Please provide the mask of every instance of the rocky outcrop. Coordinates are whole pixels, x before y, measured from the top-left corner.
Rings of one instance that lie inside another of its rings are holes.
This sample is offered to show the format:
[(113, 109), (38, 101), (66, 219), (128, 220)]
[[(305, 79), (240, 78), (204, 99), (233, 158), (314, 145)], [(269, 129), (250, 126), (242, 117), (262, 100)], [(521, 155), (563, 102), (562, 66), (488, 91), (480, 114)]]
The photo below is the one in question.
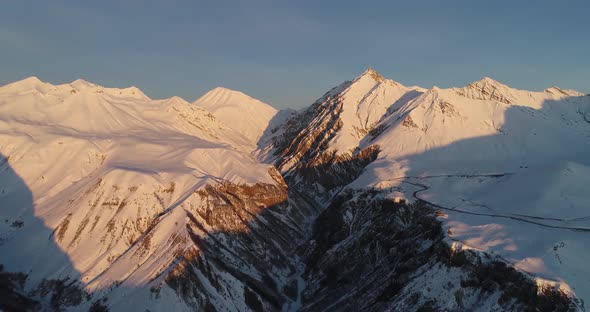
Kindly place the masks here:
[(254, 311), (280, 310), (284, 303), (295, 299), (289, 289), (290, 280), (295, 278), (298, 263), (292, 254), (304, 239), (313, 216), (318, 214), (317, 208), (300, 195), (287, 190), (286, 185), (280, 186), (258, 183), (254, 185), (238, 185), (225, 183), (215, 186), (208, 186), (197, 193), (203, 198), (203, 204), (185, 211), (189, 220), (186, 225), (186, 229), (192, 243), (188, 250), (178, 253), (176, 263), (165, 278), (165, 283), (174, 290), (193, 308), (206, 311), (223, 310), (224, 304), (220, 298), (231, 298), (232, 302), (245, 303), (248, 308)]
[(362, 172), (365, 167), (376, 159), (380, 151), (379, 145), (372, 145), (353, 154), (348, 153), (338, 154), (334, 151), (326, 151), (308, 163), (297, 170), (293, 171), (292, 176), (288, 176), (287, 180), (299, 179), (302, 178), (298, 184), (308, 187), (321, 186), (322, 190), (330, 190), (347, 185), (358, 177)]
[[(342, 123), (340, 116), (342, 112), (342, 95), (336, 92), (345, 86), (340, 86), (325, 95), (304, 112), (288, 120), (283, 127), (284, 131), (278, 136), (274, 138), (273, 146), (276, 159), (275, 164), (292, 186), (301, 188), (312, 187), (317, 191), (322, 192), (346, 185), (358, 177), (362, 171), (364, 167), (376, 159), (381, 149), (378, 145), (371, 145), (366, 148), (343, 152), (335, 150), (329, 148), (329, 142), (341, 131)], [(375, 129), (375, 131), (369, 131), (365, 134), (376, 135), (383, 129)]]
[(329, 93), (317, 101), (308, 109), (303, 113), (289, 119), (283, 127), (284, 131), (281, 135), (275, 138), (273, 143), (274, 151), (276, 158), (276, 167), (282, 172), (300, 168), (306, 165), (317, 157), (320, 157), (328, 148), (328, 144), (333, 137), (338, 133), (342, 126), (342, 122), (339, 116), (342, 111), (342, 98)]
[(345, 192), (338, 196), (318, 218), (314, 224), (312, 237), (303, 249), (302, 257), (306, 265), (305, 275), (306, 287), (303, 293), (303, 311), (470, 311), (474, 310), (531, 311), (567, 311), (576, 309), (566, 294), (549, 287), (540, 287), (530, 278), (501, 262), (490, 258), (486, 255), (457, 249), (446, 241), (440, 223), (436, 218), (437, 212), (423, 203), (409, 204), (403, 201), (393, 201), (378, 191), (366, 190)]

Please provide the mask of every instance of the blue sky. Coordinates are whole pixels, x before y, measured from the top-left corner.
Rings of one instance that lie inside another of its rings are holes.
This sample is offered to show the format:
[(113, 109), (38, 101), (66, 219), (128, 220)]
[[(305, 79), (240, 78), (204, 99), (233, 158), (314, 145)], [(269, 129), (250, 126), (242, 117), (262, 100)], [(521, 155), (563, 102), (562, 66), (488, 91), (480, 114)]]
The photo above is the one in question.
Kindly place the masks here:
[(410, 85), (449, 87), (458, 86), (488, 76), (517, 88), (539, 90), (554, 85), (590, 93), (590, 2), (586, 1), (337, 1), (258, 1), (130, 1), (33, 1), (4, 1), (0, 10), (0, 85), (34, 75), (53, 84), (68, 82), (81, 78), (106, 86), (137, 86), (152, 98), (163, 98), (177, 95), (191, 101), (213, 87), (222, 86), (242, 91), (280, 108), (307, 106), (335, 84), (354, 78), (370, 65), (388, 78)]

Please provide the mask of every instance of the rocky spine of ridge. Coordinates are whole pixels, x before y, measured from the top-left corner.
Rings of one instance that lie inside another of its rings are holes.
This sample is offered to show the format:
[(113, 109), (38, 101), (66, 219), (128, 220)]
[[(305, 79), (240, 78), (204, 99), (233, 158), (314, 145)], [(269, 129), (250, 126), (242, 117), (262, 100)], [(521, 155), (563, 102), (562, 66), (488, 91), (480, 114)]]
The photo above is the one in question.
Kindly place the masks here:
[[(378, 145), (371, 145), (363, 149), (343, 152), (331, 149), (329, 145), (331, 140), (341, 131), (343, 124), (341, 116), (343, 110), (342, 91), (351, 86), (355, 81), (348, 81), (332, 89), (303, 112), (287, 120), (280, 135), (274, 138), (272, 144), (276, 161), (277, 168), (285, 175), (286, 179), (296, 180), (301, 177), (308, 182), (306, 186), (320, 185), (325, 190), (333, 189), (338, 186), (343, 186), (355, 179), (366, 165), (375, 160), (380, 150)], [(369, 75), (378, 81), (385, 80), (372, 69), (368, 69), (363, 75)]]

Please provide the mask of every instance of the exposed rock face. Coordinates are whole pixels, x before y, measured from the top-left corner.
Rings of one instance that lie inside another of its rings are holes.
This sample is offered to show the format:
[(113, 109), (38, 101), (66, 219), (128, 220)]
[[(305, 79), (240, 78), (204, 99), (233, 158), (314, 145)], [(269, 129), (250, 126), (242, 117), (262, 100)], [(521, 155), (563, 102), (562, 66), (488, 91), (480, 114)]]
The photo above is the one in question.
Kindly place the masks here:
[(321, 99), (317, 101), (308, 109), (303, 113), (292, 118), (283, 126), (284, 132), (276, 138), (273, 144), (275, 149), (273, 153), (277, 156), (276, 165), (282, 172), (307, 166), (311, 162), (322, 155), (327, 149), (330, 141), (342, 127), (342, 122), (339, 117), (342, 110), (342, 102), (338, 95), (331, 95), (330, 92)]
[(323, 311), (327, 310), (350, 311), (436, 311), (440, 310), (459, 311), (486, 310), (519, 311), (526, 310), (537, 311), (566, 311), (576, 309), (566, 295), (551, 288), (540, 288), (526, 276), (509, 267), (503, 262), (498, 262), (472, 252), (457, 250), (444, 240), (444, 235), (434, 210), (419, 202), (413, 205), (387, 199), (382, 192), (366, 190), (358, 192), (349, 191), (341, 194), (323, 211), (314, 224), (313, 233), (302, 253), (306, 268), (305, 273), (306, 287), (303, 293), (303, 311)]
[(317, 207), (308, 203), (298, 194), (292, 192), (288, 194), (285, 184), (281, 187), (259, 183), (253, 186), (224, 183), (217, 186), (208, 186), (197, 193), (203, 198), (203, 204), (193, 210), (186, 210), (189, 221), (186, 226), (191, 245), (187, 251), (178, 254), (177, 262), (165, 278), (166, 284), (176, 291), (191, 307), (201, 310), (223, 310), (225, 305), (220, 298), (231, 298), (232, 302), (244, 302), (249, 309), (257, 311), (280, 310), (285, 302), (294, 300), (288, 288), (298, 269), (296, 260), (293, 253), (305, 237), (312, 217), (318, 213)]
[[(380, 151), (379, 145), (371, 145), (363, 149), (343, 152), (328, 148), (330, 142), (341, 129), (343, 121), (339, 118), (343, 108), (342, 95), (334, 92), (345, 87), (350, 83), (346, 83), (326, 94), (303, 113), (292, 118), (283, 126), (284, 130), (281, 135), (276, 137), (273, 144), (277, 167), (285, 176), (287, 180), (300, 182), (290, 184), (299, 187), (314, 187), (321, 192), (329, 190), (348, 184), (360, 175), (364, 167), (376, 159)], [(376, 135), (380, 129), (376, 129), (371, 135)], [(368, 131), (362, 135), (368, 135)], [(318, 185), (322, 189), (317, 189)]]

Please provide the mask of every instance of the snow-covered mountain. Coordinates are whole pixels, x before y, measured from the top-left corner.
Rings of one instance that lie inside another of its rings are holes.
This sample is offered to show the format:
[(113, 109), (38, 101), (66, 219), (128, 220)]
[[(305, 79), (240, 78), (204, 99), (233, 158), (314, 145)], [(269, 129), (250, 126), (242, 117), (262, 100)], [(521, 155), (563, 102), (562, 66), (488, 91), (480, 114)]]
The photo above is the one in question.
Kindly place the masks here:
[(276, 109), (269, 105), (240, 92), (221, 87), (218, 87), (211, 90), (192, 103), (209, 111), (221, 122), (247, 138), (252, 142), (255, 148), (259, 140), (277, 113)]
[(453, 89), (407, 87), (368, 69), (358, 77), (333, 88), (305, 110), (281, 112), (242, 93), (222, 88), (213, 89), (191, 104), (179, 98), (151, 100), (137, 88), (107, 88), (80, 80), (65, 85), (51, 85), (33, 77), (0, 87), (0, 273), (0, 302), (3, 309), (81, 310), (105, 308), (112, 310), (204, 310), (217, 311), (416, 310), (421, 309), (472, 310), (582, 310), (590, 295), (590, 271), (585, 266), (590, 254), (584, 247), (590, 236), (590, 198), (586, 187), (590, 181), (590, 96), (554, 87), (541, 92), (519, 91), (487, 78)]
[[(590, 97), (574, 91), (553, 87), (539, 93), (513, 89), (489, 78), (474, 82), (462, 88), (440, 89), (405, 88), (398, 83), (386, 80), (370, 69), (356, 79), (334, 88), (307, 109), (287, 122), (275, 137), (273, 149), (267, 152), (287, 178), (296, 176), (295, 180), (312, 181), (310, 187), (319, 191), (374, 190), (393, 198), (425, 202), (440, 210), (449, 243), (464, 249), (481, 250), (533, 276), (541, 285), (556, 285), (569, 294), (584, 298), (590, 297), (589, 271), (580, 264), (581, 259), (589, 259), (590, 255), (581, 247), (588, 238), (590, 230), (587, 189), (590, 151)], [(351, 254), (345, 243), (357, 237), (347, 236), (338, 247), (326, 252)], [(351, 181), (359, 170), (361, 176)], [(344, 190), (334, 187), (346, 184)], [(327, 171), (329, 178), (320, 179)]]
[[(54, 86), (30, 77), (0, 89), (0, 152), (3, 156), (0, 190), (2, 222), (0, 226), (3, 270), (27, 273), (26, 290), (50, 297), (47, 309), (62, 306), (89, 307), (80, 291), (96, 294), (92, 298), (107, 297), (111, 308), (140, 307), (167, 306), (178, 301), (174, 290), (175, 272), (186, 269), (206, 246), (218, 244), (230, 235), (237, 235), (258, 224), (251, 220), (265, 208), (286, 201), (286, 186), (277, 171), (270, 165), (259, 163), (250, 155), (251, 145), (247, 139), (222, 124), (206, 110), (177, 98), (152, 101), (136, 89), (110, 89), (79, 81), (69, 84)], [(237, 281), (229, 275), (222, 280), (214, 275), (215, 264), (206, 264), (218, 287), (200, 284), (202, 295), (179, 302), (180, 308), (198, 307), (210, 304), (224, 306), (224, 287), (234, 287), (243, 298), (245, 281)], [(286, 273), (277, 267), (274, 272), (258, 272), (253, 265), (247, 272), (239, 272), (239, 279), (249, 276), (253, 279), (269, 275), (275, 280)], [(254, 259), (270, 259), (281, 256), (279, 242), (262, 248), (265, 254), (254, 257), (260, 251), (248, 250)], [(56, 286), (76, 281), (78, 289), (71, 298), (58, 298), (62, 291)], [(168, 281), (174, 286), (166, 287), (159, 296), (172, 299), (154, 302), (143, 300)], [(225, 275), (232, 265), (220, 260)], [(220, 259), (226, 255), (209, 246)], [(208, 298), (206, 291), (220, 291)], [(269, 244), (263, 241), (247, 248)], [(273, 222), (273, 216), (268, 216), (264, 222)], [(227, 244), (239, 244), (238, 237)], [(188, 272), (177, 278), (189, 278)], [(292, 229), (280, 229), (290, 234)], [(220, 238), (212, 238), (218, 231)], [(207, 300), (220, 300), (213, 304)]]

